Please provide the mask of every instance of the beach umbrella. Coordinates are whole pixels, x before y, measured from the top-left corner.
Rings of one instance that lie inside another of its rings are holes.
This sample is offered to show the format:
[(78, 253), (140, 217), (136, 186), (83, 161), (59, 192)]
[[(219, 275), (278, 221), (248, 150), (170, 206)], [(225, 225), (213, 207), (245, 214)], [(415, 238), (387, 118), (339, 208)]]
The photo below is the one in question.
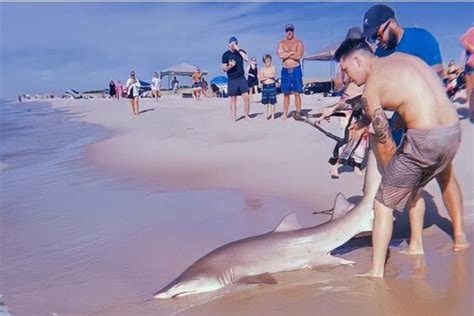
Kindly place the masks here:
[(212, 84), (214, 84), (218, 86), (223, 86), (227, 85), (228, 81), (228, 78), (224, 76), (216, 76), (218, 77), (214, 77), (210, 82)]

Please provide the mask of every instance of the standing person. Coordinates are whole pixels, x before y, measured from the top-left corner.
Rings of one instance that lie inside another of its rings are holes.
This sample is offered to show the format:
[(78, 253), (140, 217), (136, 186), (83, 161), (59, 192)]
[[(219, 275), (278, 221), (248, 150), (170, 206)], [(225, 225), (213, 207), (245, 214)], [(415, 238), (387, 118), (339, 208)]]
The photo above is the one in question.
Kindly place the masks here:
[(284, 94), (284, 112), (282, 118), (287, 120), (291, 93), (294, 95), (296, 110), (295, 117), (299, 117), (301, 109), (301, 98), (300, 93), (302, 93), (303, 86), (301, 66), (300, 65), (302, 56), (304, 55), (304, 47), (303, 42), (294, 36), (294, 26), (291, 24), (286, 24), (285, 29), (286, 37), (280, 41), (278, 47), (278, 57), (282, 60), (281, 81), (281, 89)]
[(177, 91), (179, 87), (179, 82), (175, 75), (171, 83), (173, 93), (177, 93)]
[[(373, 208), (375, 217), (372, 237), (373, 247), (372, 266), (368, 273), (361, 276), (383, 277), (387, 252), (393, 229), (393, 209), (403, 210), (408, 203), (410, 210), (410, 220), (411, 236), (416, 242), (411, 241), (407, 254), (424, 254), (422, 239), (423, 217), (425, 205), (419, 191), (437, 176), (444, 188), (454, 177), (452, 162), (460, 145), (461, 137), (461, 130), (457, 113), (455, 108), (448, 98), (442, 83), (429, 66), (418, 58), (400, 52), (384, 58), (376, 58), (364, 39), (346, 39), (335, 53), (336, 60), (340, 62), (341, 68), (357, 85), (365, 84), (362, 101), (366, 118), (357, 123), (352, 129), (352, 135), (357, 138), (366, 126), (371, 123), (374, 131), (375, 149), (378, 155), (379, 170), (383, 171), (380, 185), (376, 194)], [(396, 111), (406, 123), (407, 133), (398, 151), (392, 137), (385, 110)], [(466, 249), (469, 245), (463, 234), (463, 240), (456, 239), (455, 250)]]
[(466, 51), (466, 61), (464, 70), (465, 72), (465, 80), (467, 103), (469, 104), (470, 114), (470, 122), (474, 124), (474, 27), (470, 27), (460, 38), (460, 42)]
[(275, 104), (277, 103), (276, 94), (276, 70), (272, 63), (272, 56), (269, 54), (265, 54), (263, 58), (264, 65), (261, 69), (259, 73), (259, 80), (262, 85), (262, 105), (266, 106), (265, 119), (269, 120), (270, 106), (271, 108), (271, 119), (274, 120), (275, 116)]
[(257, 94), (258, 92), (258, 81), (259, 75), (258, 77), (257, 61), (255, 57), (252, 57), (250, 62), (249, 64), (248, 77), (249, 97), (249, 102), (251, 102), (253, 94)]
[(236, 113), (236, 108), (237, 96), (241, 95), (244, 102), (244, 114), (246, 119), (251, 119), (249, 115), (250, 105), (248, 91), (248, 84), (244, 74), (244, 60), (248, 62), (248, 56), (246, 52), (239, 47), (237, 38), (233, 36), (229, 39), (228, 49), (222, 56), (222, 70), (227, 73), (228, 79), (228, 93), (230, 100), (231, 118), (235, 121), (237, 120)]
[(161, 80), (159, 74), (156, 72), (154, 72), (154, 75), (151, 81), (151, 87), (152, 95), (155, 99), (155, 103), (156, 101), (157, 103), (160, 96), (160, 86)]
[(199, 67), (198, 66), (192, 75), (193, 85), (193, 94), (196, 99), (196, 100), (200, 100), (200, 96), (202, 88), (202, 81), (201, 83), (202, 78), (202, 74)]
[[(389, 6), (377, 4), (371, 7), (364, 15), (363, 36), (367, 38), (378, 46), (375, 55), (380, 57), (387, 56), (393, 53), (398, 52), (415, 56), (421, 59), (427, 64), (442, 78), (444, 73), (439, 45), (436, 40), (428, 31), (418, 28), (404, 28), (399, 25), (395, 17), (395, 12)], [(466, 236), (462, 225), (463, 221), (462, 214), (463, 214), (462, 193), (453, 170), (451, 170), (449, 180), (446, 182), (442, 176), (437, 176), (436, 179), (442, 192), (443, 201), (453, 222), (454, 238), (453, 250), (456, 250), (466, 243)], [(403, 136), (403, 128), (404, 122), (396, 111), (390, 121), (394, 139), (398, 146)], [(410, 238), (410, 242), (409, 249), (415, 249), (417, 244), (421, 242), (418, 238)], [(421, 237), (421, 230), (414, 235)], [(410, 212), (410, 219), (416, 215)], [(367, 169), (371, 168), (368, 163)], [(422, 219), (424, 214), (420, 214)]]
[(111, 80), (109, 84), (109, 92), (110, 98), (115, 98), (116, 94), (116, 88), (115, 84), (113, 80)]
[(134, 115), (139, 115), (139, 97), (140, 81), (136, 78), (134, 70), (130, 72), (130, 77), (127, 81), (126, 84), (127, 98), (129, 98), (131, 102), (132, 110)]
[(117, 80), (116, 87), (116, 96), (118, 100), (119, 100), (123, 93), (123, 87), (120, 81), (121, 80)]
[(203, 76), (202, 78), (202, 92), (203, 96), (208, 97), (207, 92), (207, 91), (209, 87), (208, 83), (207, 82)]

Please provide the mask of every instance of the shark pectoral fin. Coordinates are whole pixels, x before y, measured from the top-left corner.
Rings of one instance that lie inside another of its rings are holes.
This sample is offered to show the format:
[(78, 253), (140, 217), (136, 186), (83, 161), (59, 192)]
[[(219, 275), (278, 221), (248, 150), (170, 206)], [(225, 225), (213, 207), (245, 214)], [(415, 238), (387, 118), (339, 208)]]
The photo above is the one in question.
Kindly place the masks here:
[(313, 265), (312, 264), (312, 269), (318, 271), (323, 272), (327, 272), (333, 269), (338, 266), (343, 265), (353, 265), (356, 263), (353, 261), (344, 259), (339, 257), (329, 255), (324, 258), (325, 259), (319, 261)]
[(298, 221), (298, 220), (295, 213), (290, 213), (292, 214), (287, 215), (278, 225), (274, 230), (273, 232), (283, 232), (297, 230), (302, 228), (302, 227)]
[(278, 283), (276, 279), (269, 274), (271, 273), (263, 273), (265, 274), (256, 275), (252, 275), (244, 277), (237, 281), (237, 283), (242, 284), (276, 284)]

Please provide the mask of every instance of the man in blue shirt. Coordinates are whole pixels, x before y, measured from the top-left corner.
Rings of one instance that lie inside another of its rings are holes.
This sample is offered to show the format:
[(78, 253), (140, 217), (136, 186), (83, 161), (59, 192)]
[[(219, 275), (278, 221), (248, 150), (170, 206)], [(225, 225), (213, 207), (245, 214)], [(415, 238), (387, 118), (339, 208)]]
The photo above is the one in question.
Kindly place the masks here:
[(398, 24), (393, 9), (385, 5), (375, 5), (368, 10), (364, 17), (364, 30), (362, 36), (366, 38), (371, 42), (377, 45), (375, 55), (381, 57), (387, 56), (395, 52), (400, 52), (419, 57), (434, 69), (441, 78), (443, 75), (443, 67), (440, 49), (437, 41), (431, 33), (424, 29), (413, 27), (403, 27)]
[[(366, 12), (364, 16), (362, 37), (366, 38), (377, 45), (376, 55), (380, 57), (387, 56), (396, 52), (417, 56), (431, 66), (440, 77), (443, 75), (443, 68), (441, 55), (438, 43), (431, 33), (423, 29), (417, 28), (404, 28), (399, 25), (395, 17), (395, 13), (393, 9), (385, 5), (378, 4), (373, 6)], [(454, 235), (454, 241), (453, 250), (455, 251), (463, 249), (469, 246), (463, 227), (463, 214), (462, 193), (459, 184), (456, 179), (454, 171), (451, 163), (449, 172), (446, 172), (444, 176), (437, 176), (436, 179), (441, 189), (444, 203), (452, 220)], [(409, 215), (412, 229), (411, 230), (410, 243), (406, 253), (411, 254), (418, 254), (423, 253), (422, 239), (422, 235), (424, 215), (424, 208), (411, 208)], [(398, 116), (392, 118), (392, 129), (403, 124)], [(395, 132), (393, 136), (394, 140), (403, 138)], [(367, 168), (374, 168), (374, 166), (369, 166), (369, 160)]]

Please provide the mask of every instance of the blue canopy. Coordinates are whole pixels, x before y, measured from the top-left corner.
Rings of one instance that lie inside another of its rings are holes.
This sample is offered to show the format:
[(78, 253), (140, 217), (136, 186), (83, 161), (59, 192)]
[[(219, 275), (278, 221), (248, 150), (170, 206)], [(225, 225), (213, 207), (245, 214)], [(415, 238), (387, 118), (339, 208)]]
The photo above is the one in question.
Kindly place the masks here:
[(216, 76), (218, 77), (214, 77), (210, 82), (210, 84), (214, 84), (218, 86), (227, 85), (228, 81), (228, 78), (225, 76)]

